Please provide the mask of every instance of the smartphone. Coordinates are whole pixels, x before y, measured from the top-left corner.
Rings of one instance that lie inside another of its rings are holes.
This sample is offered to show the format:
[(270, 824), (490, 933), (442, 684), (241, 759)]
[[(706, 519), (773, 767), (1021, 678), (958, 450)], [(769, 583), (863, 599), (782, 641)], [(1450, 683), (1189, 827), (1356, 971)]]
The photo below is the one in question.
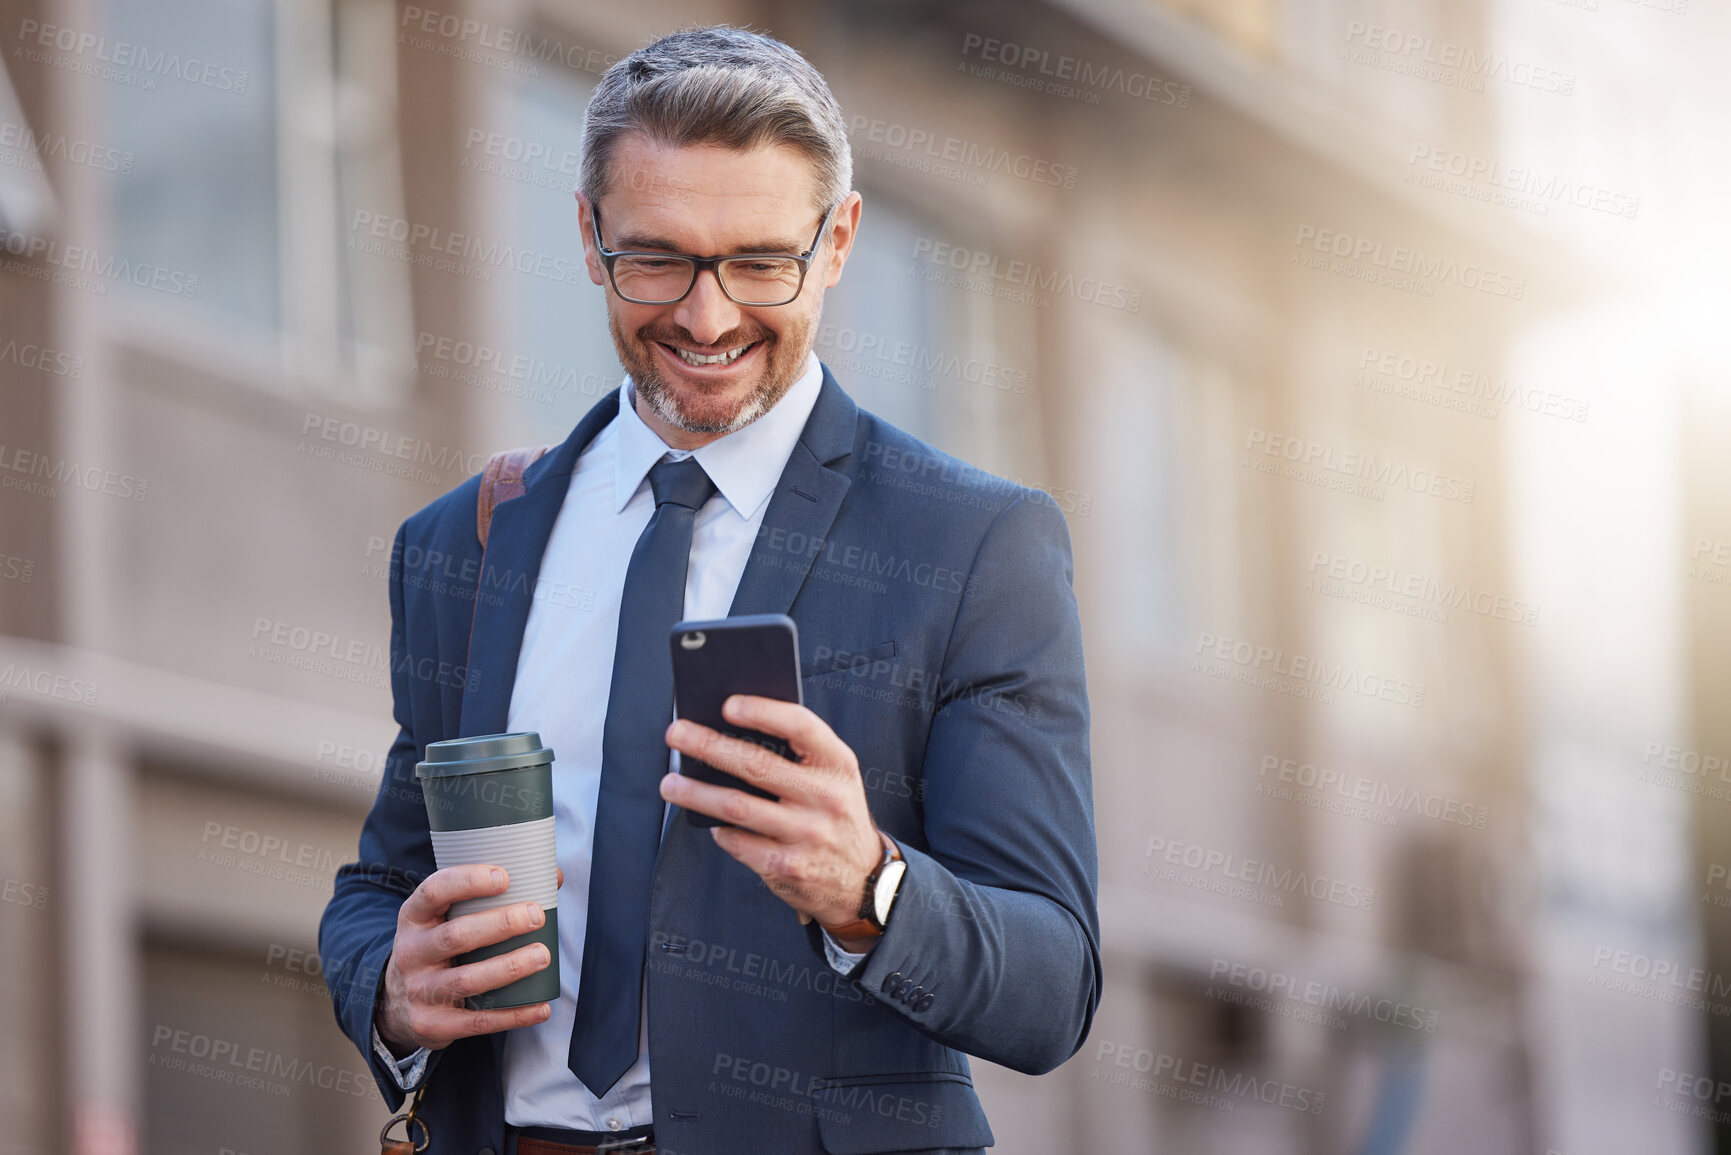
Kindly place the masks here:
[[(803, 704), (796, 624), (786, 614), (762, 614), (703, 621), (676, 622), (670, 633), (676, 717), (692, 720), (726, 734), (759, 744), (792, 761), (799, 761), (787, 743), (779, 737), (732, 725), (722, 718), (722, 704), (731, 694), (750, 694)], [(777, 796), (681, 752), (679, 772), (700, 781), (734, 788), (771, 800)], [(695, 827), (728, 825), (722, 820), (686, 809), (684, 818)]]

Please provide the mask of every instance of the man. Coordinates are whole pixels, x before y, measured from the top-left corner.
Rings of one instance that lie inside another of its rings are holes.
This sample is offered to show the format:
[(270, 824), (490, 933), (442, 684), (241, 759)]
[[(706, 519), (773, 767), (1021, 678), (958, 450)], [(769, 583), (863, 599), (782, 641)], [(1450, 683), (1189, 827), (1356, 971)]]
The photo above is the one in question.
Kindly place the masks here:
[[(811, 352), (823, 291), (839, 281), (861, 218), (842, 115), (821, 76), (786, 44), (716, 27), (671, 35), (622, 60), (604, 75), (589, 105), (578, 206), (590, 277), (605, 288), (610, 329), (629, 378), (525, 473), (523, 495), (498, 504), (482, 558), (475, 478), (404, 522), (392, 557), (392, 685), (399, 732), (355, 862), (341, 869), (321, 927), (321, 951), (338, 1018), (393, 1106), (422, 1081), (433, 1155), (631, 1150), (693, 1153), (971, 1151), (992, 1144), (964, 1054), (1039, 1074), (1080, 1047), (1101, 993), (1086, 696), (1068, 536), (1061, 513), (1043, 495), (970, 469), (857, 408)], [(414, 765), (432, 740), (532, 729), (554, 750), (561, 996), (555, 1003), (478, 1012), (462, 1000), (550, 964), (538, 944), (458, 967), (452, 957), (542, 925), (540, 907), (521, 902), (446, 920), (452, 901), (502, 894), (509, 882), (483, 866), (436, 870)], [(729, 720), (787, 739), (798, 762), (673, 717), (666, 636), (675, 619), (785, 612), (799, 627), (804, 705), (735, 695)], [(667, 773), (687, 753), (770, 791), (768, 799)], [(427, 580), (404, 560), (434, 557), (441, 581)], [(711, 831), (690, 824), (679, 807), (726, 820)]]

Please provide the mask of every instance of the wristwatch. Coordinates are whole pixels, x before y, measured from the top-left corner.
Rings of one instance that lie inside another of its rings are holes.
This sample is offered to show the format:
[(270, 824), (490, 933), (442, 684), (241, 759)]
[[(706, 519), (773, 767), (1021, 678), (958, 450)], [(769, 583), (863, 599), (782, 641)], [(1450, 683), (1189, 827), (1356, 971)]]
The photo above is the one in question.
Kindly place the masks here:
[(843, 925), (822, 927), (835, 939), (874, 937), (884, 930), (906, 869), (906, 863), (896, 843), (880, 829), (878, 833), (884, 845), (884, 857), (866, 880), (858, 918)]

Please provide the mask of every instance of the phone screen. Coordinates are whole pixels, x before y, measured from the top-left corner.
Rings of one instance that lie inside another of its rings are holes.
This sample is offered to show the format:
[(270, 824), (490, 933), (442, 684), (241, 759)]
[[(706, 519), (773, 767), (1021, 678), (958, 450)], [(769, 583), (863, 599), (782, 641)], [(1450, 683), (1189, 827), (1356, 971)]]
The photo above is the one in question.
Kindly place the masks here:
[[(703, 621), (681, 621), (672, 628), (670, 642), (673, 665), (676, 715), (768, 748), (790, 760), (798, 761), (784, 739), (727, 723), (721, 713), (722, 703), (732, 694), (749, 694), (802, 703), (797, 628), (791, 618), (783, 614), (767, 614)], [(738, 789), (766, 799), (777, 796), (682, 753), (679, 772), (700, 781)], [(701, 828), (727, 824), (723, 821), (687, 809), (686, 821)]]

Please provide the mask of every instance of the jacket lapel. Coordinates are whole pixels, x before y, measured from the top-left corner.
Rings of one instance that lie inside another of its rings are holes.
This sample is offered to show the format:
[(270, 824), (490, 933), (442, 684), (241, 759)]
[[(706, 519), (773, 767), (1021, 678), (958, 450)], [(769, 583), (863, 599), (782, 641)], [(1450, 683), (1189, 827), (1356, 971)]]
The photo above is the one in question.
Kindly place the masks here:
[(499, 503), (495, 509), (483, 561), (468, 654), (468, 685), (463, 698), (459, 737), (504, 732), (521, 644), (544, 551), (566, 495), (577, 458), (593, 437), (618, 414), (618, 391), (611, 392), (594, 405), (563, 444), (531, 465), (524, 473), (525, 491), (520, 497)]
[[(857, 408), (824, 366), (820, 394), (771, 497), (728, 616), (787, 612), (805, 581), (818, 551), (813, 545), (825, 541), (851, 483), (849, 474), (829, 468), (829, 463), (852, 452), (856, 433)], [(802, 548), (788, 549), (787, 542), (802, 542)]]

